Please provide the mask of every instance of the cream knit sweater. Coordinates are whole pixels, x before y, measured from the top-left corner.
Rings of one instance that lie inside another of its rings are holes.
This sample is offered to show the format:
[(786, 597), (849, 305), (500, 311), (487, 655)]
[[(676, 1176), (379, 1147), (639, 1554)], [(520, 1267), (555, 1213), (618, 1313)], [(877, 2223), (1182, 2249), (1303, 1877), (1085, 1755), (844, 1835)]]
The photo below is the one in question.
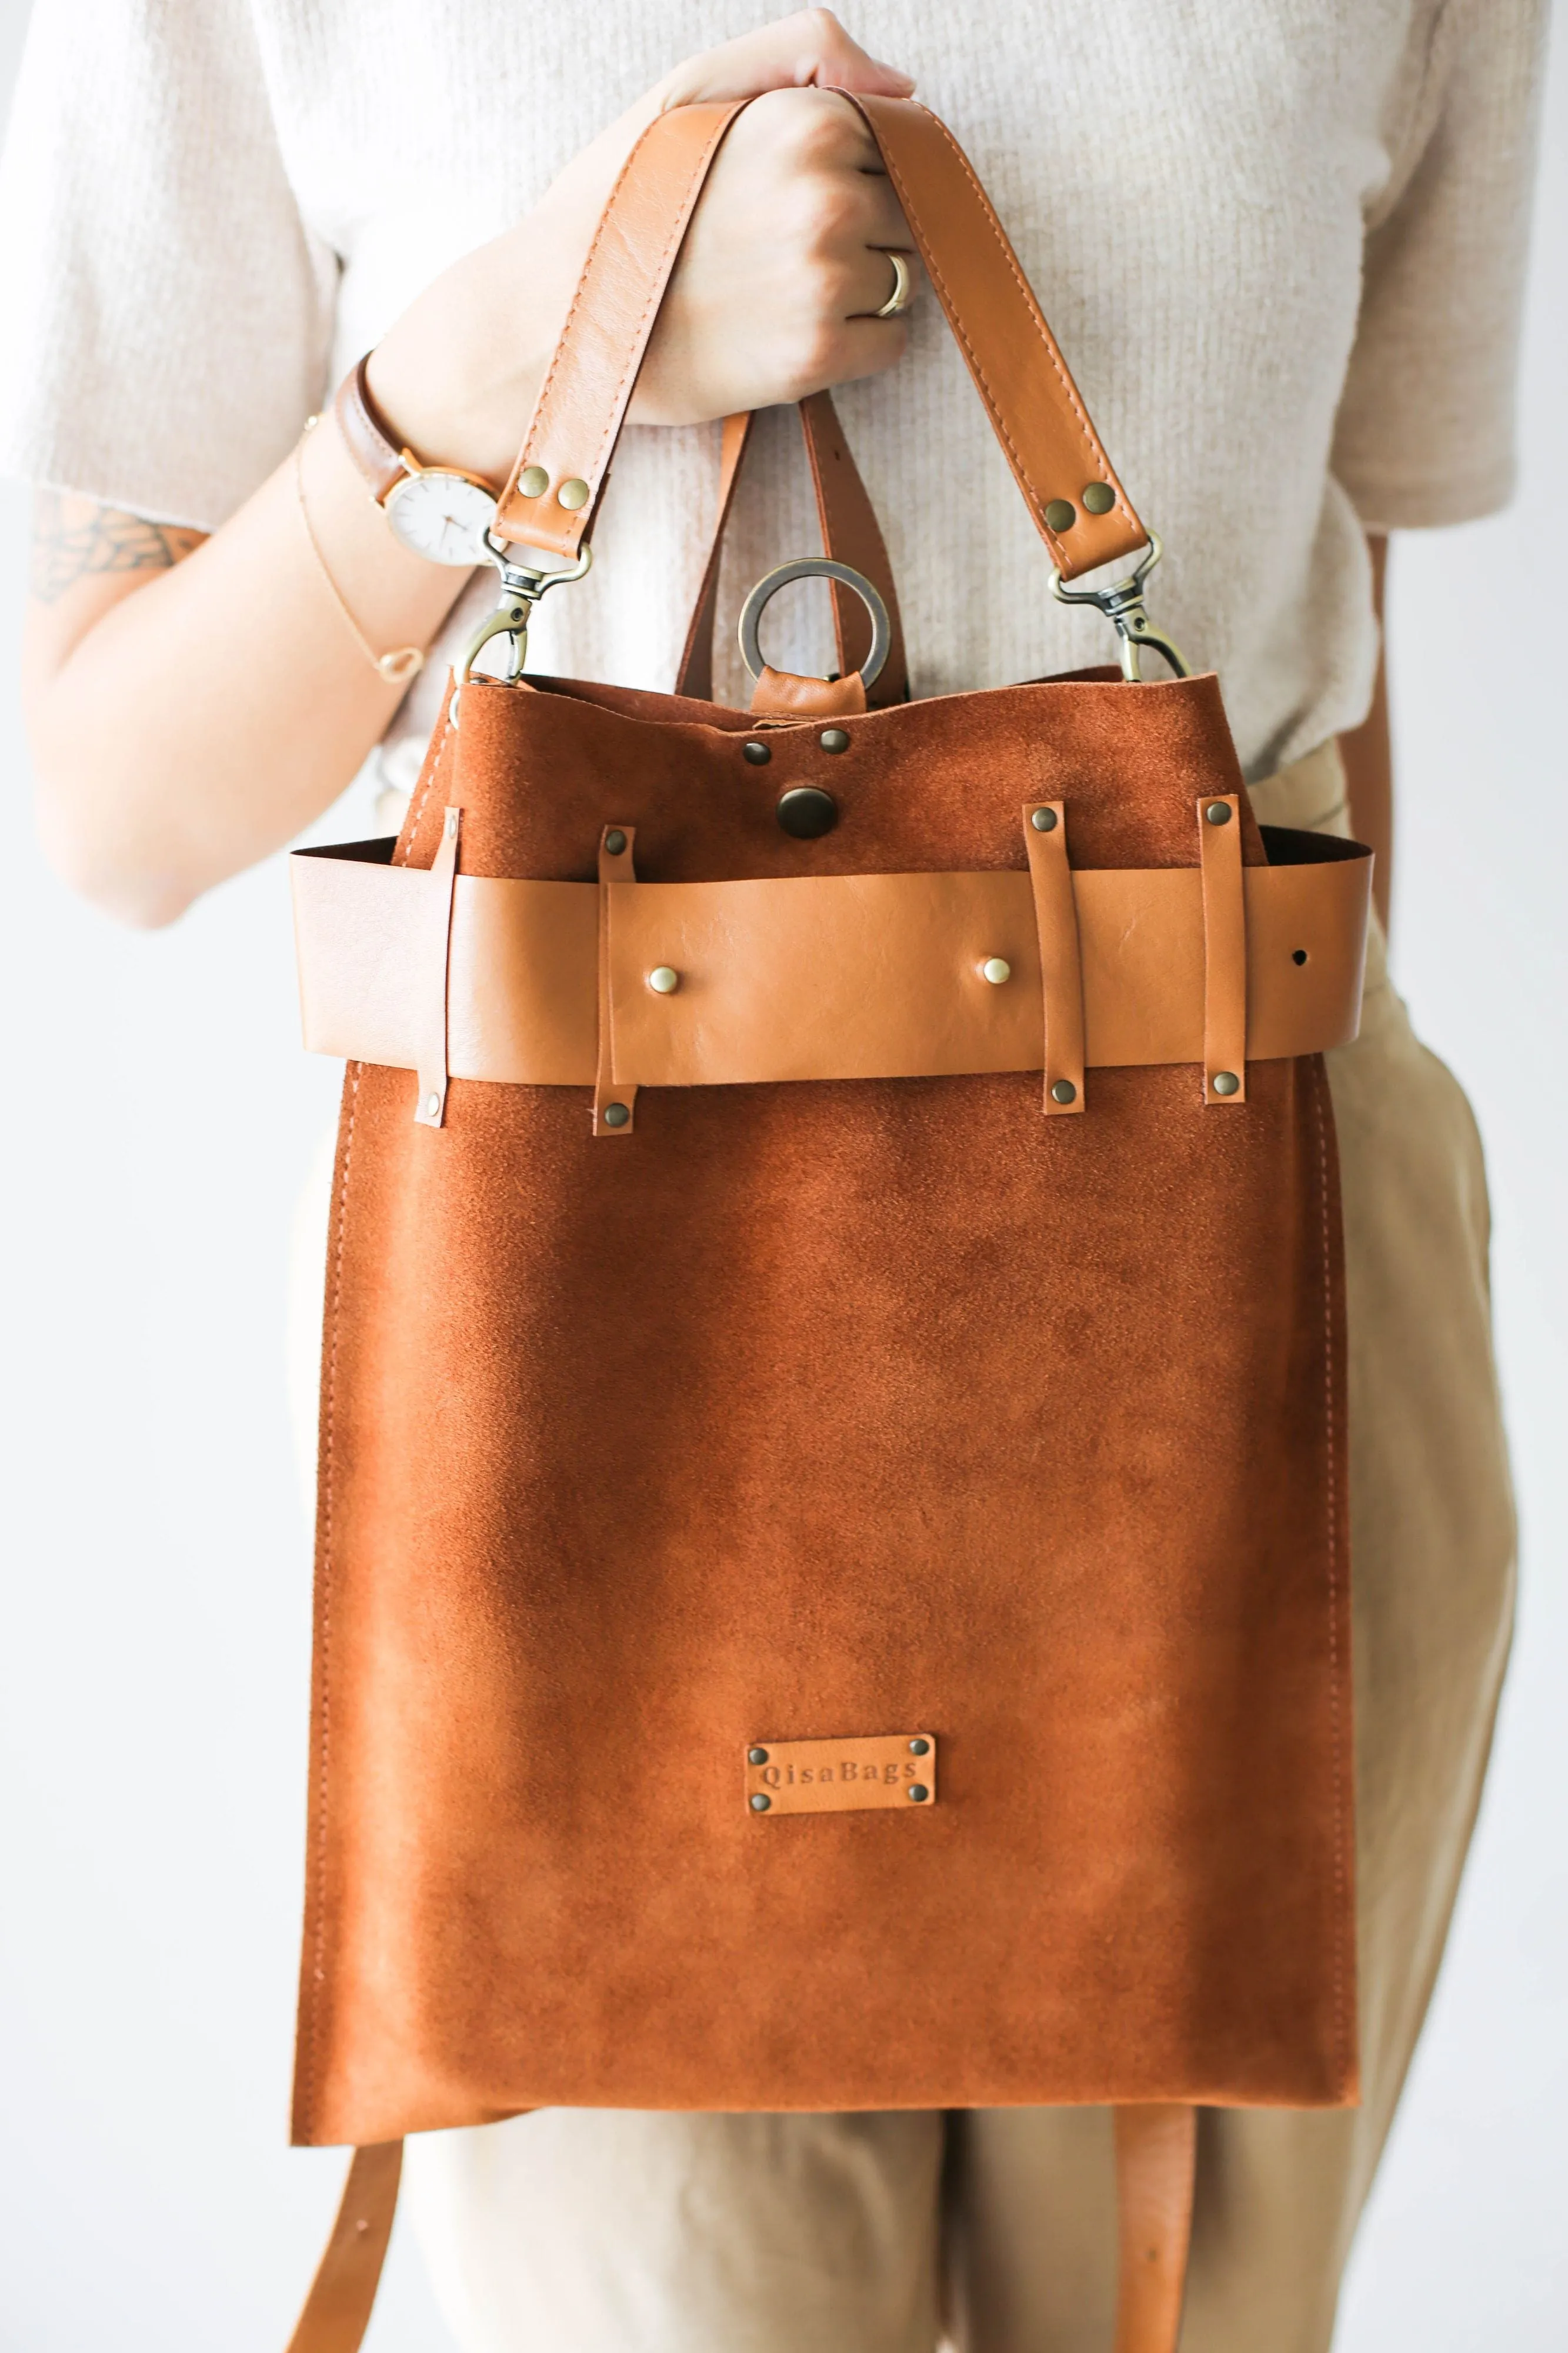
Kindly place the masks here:
[[(988, 185), (1131, 495), (1167, 547), (1150, 604), (1196, 666), (1218, 669), (1247, 772), (1264, 774), (1363, 714), (1376, 654), (1363, 528), (1449, 523), (1495, 508), (1511, 486), (1511, 395), (1542, 0), (849, 0), (849, 30), (917, 78)], [(572, 153), (675, 60), (754, 25), (758, 0), (83, 0), (36, 8), (0, 186), (0, 467), (161, 519), (216, 527), (286, 453), (308, 411), (436, 271), (517, 217)], [(1106, 625), (1049, 601), (1047, 563), (933, 302), (926, 297), (901, 366), (841, 395), (841, 412), (885, 528), (907, 619), (916, 692), (992, 684), (1113, 657)], [(534, 669), (670, 686), (716, 491), (716, 427), (627, 433), (584, 583), (550, 599), (532, 635)], [(817, 544), (792, 417), (768, 417), (726, 556), (727, 612), (760, 570)], [(808, 590), (771, 618), (773, 659), (826, 669)], [(402, 782), (439, 687), (434, 663), (395, 723), (383, 759)]]

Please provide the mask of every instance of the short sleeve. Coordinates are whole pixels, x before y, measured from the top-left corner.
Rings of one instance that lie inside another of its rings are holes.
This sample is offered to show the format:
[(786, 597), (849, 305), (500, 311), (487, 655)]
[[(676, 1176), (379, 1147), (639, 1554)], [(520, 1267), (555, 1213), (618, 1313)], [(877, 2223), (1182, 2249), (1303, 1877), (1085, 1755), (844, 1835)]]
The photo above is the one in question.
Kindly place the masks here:
[(1369, 223), (1361, 315), (1336, 427), (1333, 469), (1369, 529), (1445, 525), (1472, 519), (1506, 504), (1515, 481), (1514, 394), (1544, 26), (1543, 0), (1445, 0), (1413, 81), (1408, 113), (1389, 192)]
[(246, 0), (36, 0), (0, 173), (0, 471), (83, 494), (161, 522), (216, 529), (281, 460), (323, 393), (337, 275), (336, 257), (309, 232), (288, 184)]

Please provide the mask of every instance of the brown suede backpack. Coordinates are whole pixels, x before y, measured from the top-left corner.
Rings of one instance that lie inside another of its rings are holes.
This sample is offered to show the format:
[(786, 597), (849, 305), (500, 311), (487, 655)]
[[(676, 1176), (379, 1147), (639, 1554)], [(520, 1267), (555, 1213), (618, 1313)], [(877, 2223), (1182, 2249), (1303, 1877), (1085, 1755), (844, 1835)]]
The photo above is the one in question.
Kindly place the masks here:
[[(499, 515), (509, 678), (458, 671), (399, 839), (300, 853), (293, 862), (308, 1043), (347, 1059), (330, 1245), (322, 1381), (311, 1799), (294, 2136), (360, 2149), (295, 2353), (353, 2353), (370, 2313), (406, 2133), (489, 2122), (546, 2105), (781, 2111), (1108, 2102), (1117, 2108), (1122, 2228), (1121, 2353), (1172, 2353), (1180, 2322), (1198, 2104), (1339, 2105), (1356, 2097), (1343, 1300), (1335, 1143), (1321, 1052), (1356, 1032), (1370, 867), (1360, 846), (1255, 823), (1214, 676), (1191, 676), (1146, 618), (1139, 586), (1157, 550), (1116, 480), (986, 195), (942, 124), (914, 102), (857, 99), (1060, 585), (1146, 550), (1130, 576), (1090, 593), (1121, 633), (1122, 670), (910, 702), (882, 541), (825, 397), (805, 408), (847, 675), (804, 681), (761, 665), (755, 591), (742, 626), (760, 686), (749, 713), (708, 700), (715, 557), (676, 695), (521, 675), (527, 616), (543, 589), (578, 573), (641, 356), (705, 173), (738, 108), (695, 105), (651, 126), (612, 195)], [(746, 438), (731, 421), (720, 527)], [(1150, 644), (1178, 674), (1141, 680)]]

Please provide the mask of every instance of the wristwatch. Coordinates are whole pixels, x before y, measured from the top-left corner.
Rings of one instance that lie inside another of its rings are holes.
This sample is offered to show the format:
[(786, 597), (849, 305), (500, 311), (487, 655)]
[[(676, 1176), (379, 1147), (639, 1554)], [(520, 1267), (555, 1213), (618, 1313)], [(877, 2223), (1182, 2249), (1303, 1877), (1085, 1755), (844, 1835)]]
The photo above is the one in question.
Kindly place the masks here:
[(334, 411), (345, 445), (396, 538), (415, 554), (437, 564), (468, 568), (496, 559), (484, 536), (497, 520), (498, 492), (480, 478), (447, 466), (424, 467), (407, 449), (395, 447), (377, 417), (366, 384), (367, 354), (343, 380), (334, 401)]

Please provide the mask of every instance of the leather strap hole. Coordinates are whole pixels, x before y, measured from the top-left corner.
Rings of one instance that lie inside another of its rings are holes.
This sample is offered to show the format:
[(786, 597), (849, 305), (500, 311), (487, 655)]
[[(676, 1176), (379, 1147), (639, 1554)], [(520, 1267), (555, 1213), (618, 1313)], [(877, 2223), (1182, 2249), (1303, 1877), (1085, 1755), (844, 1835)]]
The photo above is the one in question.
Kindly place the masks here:
[(1291, 952), (1291, 960), (1298, 966), (1303, 965), (1309, 961), (1309, 952), (1303, 948), (1297, 948)]

